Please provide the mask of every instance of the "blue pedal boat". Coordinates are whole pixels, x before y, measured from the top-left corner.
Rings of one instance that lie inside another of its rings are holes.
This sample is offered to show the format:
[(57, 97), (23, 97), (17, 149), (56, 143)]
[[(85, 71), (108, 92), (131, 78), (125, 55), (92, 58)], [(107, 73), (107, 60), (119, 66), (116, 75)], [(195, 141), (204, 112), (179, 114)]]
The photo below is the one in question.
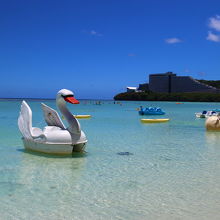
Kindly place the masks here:
[(161, 108), (157, 107), (149, 107), (144, 110), (141, 105), (139, 113), (141, 115), (164, 115), (165, 113)]

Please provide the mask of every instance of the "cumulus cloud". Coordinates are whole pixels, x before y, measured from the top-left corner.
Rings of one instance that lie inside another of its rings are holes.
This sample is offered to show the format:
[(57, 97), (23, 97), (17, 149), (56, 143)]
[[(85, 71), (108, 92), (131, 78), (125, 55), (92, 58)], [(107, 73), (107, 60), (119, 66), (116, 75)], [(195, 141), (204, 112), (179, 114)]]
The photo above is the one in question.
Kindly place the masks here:
[(220, 42), (220, 35), (215, 34), (210, 31), (209, 30), (208, 35), (206, 39), (210, 41), (216, 42)]
[(174, 44), (182, 42), (183, 41), (178, 38), (167, 38), (169, 39), (165, 39), (165, 42), (169, 44)]
[(220, 31), (220, 16), (218, 15), (217, 15), (214, 17), (209, 18), (209, 22), (208, 26), (211, 28), (212, 28), (217, 31)]

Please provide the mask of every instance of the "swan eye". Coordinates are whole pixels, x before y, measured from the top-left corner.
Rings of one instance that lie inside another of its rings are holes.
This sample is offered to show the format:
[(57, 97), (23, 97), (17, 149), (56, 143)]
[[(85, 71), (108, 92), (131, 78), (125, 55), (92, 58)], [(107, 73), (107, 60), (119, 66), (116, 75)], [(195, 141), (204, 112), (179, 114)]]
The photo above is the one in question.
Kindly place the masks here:
[(62, 95), (63, 98), (72, 97), (74, 96), (72, 95)]

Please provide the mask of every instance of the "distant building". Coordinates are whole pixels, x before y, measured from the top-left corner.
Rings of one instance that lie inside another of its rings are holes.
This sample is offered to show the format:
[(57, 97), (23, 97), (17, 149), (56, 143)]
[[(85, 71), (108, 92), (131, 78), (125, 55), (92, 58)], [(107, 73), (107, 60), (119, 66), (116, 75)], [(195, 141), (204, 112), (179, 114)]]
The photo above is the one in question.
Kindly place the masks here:
[(160, 93), (170, 93), (195, 92), (205, 92), (216, 93), (220, 93), (220, 90), (216, 88), (200, 82), (189, 76), (176, 76), (178, 75), (171, 72), (166, 72), (168, 73), (154, 74), (150, 74), (149, 77), (149, 84), (140, 84), (139, 86), (140, 90), (145, 91), (147, 89), (153, 92)]
[(147, 83), (143, 83), (145, 84), (139, 84), (138, 91), (145, 91), (145, 92), (149, 91), (149, 84)]
[(127, 87), (127, 92), (136, 92), (137, 91), (137, 87)]

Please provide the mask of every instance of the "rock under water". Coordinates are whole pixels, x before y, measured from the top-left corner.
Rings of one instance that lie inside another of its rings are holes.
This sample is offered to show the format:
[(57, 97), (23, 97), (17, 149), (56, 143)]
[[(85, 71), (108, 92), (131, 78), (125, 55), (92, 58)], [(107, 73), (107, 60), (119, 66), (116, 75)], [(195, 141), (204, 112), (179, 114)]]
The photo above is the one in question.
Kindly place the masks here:
[(120, 152), (116, 154), (121, 155), (125, 155), (130, 156), (128, 155), (133, 155), (133, 153), (127, 152)]

